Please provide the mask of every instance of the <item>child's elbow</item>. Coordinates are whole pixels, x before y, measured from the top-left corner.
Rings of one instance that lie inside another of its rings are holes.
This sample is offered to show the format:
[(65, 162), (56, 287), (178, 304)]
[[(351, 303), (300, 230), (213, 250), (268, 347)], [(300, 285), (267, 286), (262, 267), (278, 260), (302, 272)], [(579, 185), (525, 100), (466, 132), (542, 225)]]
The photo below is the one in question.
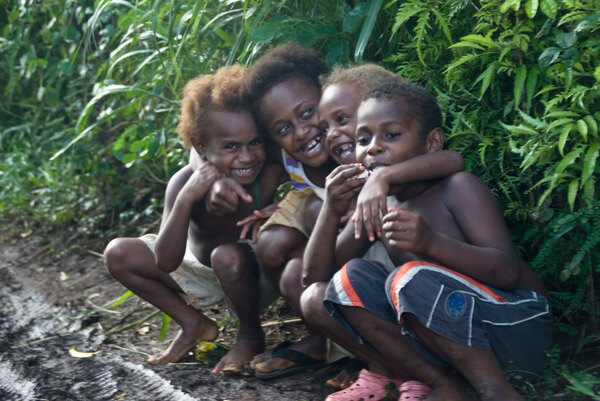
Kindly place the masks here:
[(519, 288), (521, 279), (520, 269), (516, 266), (508, 269), (503, 269), (498, 271), (497, 280), (494, 280), (498, 288), (509, 291), (515, 290)]
[(170, 273), (177, 269), (177, 265), (173, 265), (172, 263), (168, 263), (165, 261), (163, 261), (158, 258), (156, 258), (156, 265), (158, 269), (159, 270), (165, 273)]

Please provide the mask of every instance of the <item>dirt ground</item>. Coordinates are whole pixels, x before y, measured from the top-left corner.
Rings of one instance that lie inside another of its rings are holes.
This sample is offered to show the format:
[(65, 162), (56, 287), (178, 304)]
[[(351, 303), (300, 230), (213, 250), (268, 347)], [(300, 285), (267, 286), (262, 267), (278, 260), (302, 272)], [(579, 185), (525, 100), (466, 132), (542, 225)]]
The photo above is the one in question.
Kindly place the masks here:
[[(11, 237), (0, 242), (0, 368), (0, 400), (183, 400), (322, 400), (331, 392), (323, 383), (340, 367), (329, 367), (316, 371), (270, 381), (261, 381), (248, 372), (235, 376), (218, 376), (210, 373), (220, 354), (209, 354), (207, 363), (200, 362), (191, 354), (180, 363), (154, 367), (145, 362), (147, 357), (166, 347), (177, 331), (177, 325), (173, 323), (163, 343), (158, 341), (162, 318), (152, 306), (133, 296), (113, 309), (109, 307), (125, 294), (125, 289), (108, 275), (99, 253), (103, 251), (104, 243), (82, 245), (75, 235), (58, 238)], [(268, 349), (284, 340), (296, 340), (303, 332), (302, 326), (282, 302), (265, 311), (264, 318)], [(208, 313), (224, 326), (218, 341), (229, 345), (233, 344), (234, 322), (223, 312), (223, 305), (216, 305)], [(138, 322), (153, 314), (153, 318)]]
[[(146, 363), (146, 358), (165, 348), (178, 330), (174, 322), (162, 343), (158, 341), (163, 318), (154, 307), (134, 296), (115, 307), (110, 307), (125, 294), (126, 290), (108, 275), (100, 255), (105, 245), (104, 241), (82, 241), (77, 233), (72, 232), (36, 237), (27, 233), (9, 236), (0, 229), (0, 376), (0, 400), (114, 400), (137, 401), (162, 400), (270, 401), (291, 400), (323, 400), (331, 392), (323, 383), (342, 368), (335, 366), (270, 381), (260, 381), (248, 371), (236, 376), (219, 376), (211, 374), (211, 369), (221, 356), (217, 353), (209, 354), (206, 363), (200, 362), (191, 353), (179, 363), (155, 367)], [(554, 359), (554, 372), (566, 363), (577, 370), (593, 374), (587, 379), (592, 380), (599, 375), (600, 341), (594, 340), (582, 347), (574, 335), (555, 338), (560, 347)], [(299, 339), (305, 332), (297, 317), (280, 301), (265, 311), (262, 317), (269, 350), (281, 341)], [(528, 400), (576, 401), (594, 399), (574, 390), (578, 383), (567, 381), (565, 374), (545, 375), (546, 379), (522, 389)], [(234, 321), (229, 317), (222, 305), (216, 305), (206, 312), (222, 327), (218, 342), (232, 346), (235, 336)]]

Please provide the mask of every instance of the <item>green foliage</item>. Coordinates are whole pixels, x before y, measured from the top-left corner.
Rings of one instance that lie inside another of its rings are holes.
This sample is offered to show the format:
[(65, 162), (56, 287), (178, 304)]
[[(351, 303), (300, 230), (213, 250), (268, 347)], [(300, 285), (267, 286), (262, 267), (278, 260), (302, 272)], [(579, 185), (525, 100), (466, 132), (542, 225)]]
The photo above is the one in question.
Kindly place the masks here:
[[(270, 46), (291, 40), (315, 48), (329, 65), (364, 60), (378, 62), (412, 82), (421, 83), (437, 95), (444, 111), (447, 144), (464, 155), (467, 169), (481, 177), (495, 193), (511, 227), (518, 248), (546, 282), (560, 331), (573, 334), (584, 320), (597, 330), (600, 259), (600, 201), (597, 189), (600, 146), (600, 0), (388, 0), (311, 2), (298, 0), (270, 1), (230, 0), (176, 1), (78, 0), (56, 1), (8, 0), (0, 4), (0, 77), (0, 219), (16, 222), (19, 229), (76, 224), (82, 234), (109, 237), (155, 229), (162, 205), (162, 194), (169, 177), (187, 162), (187, 154), (175, 132), (182, 88), (188, 79), (232, 63), (250, 65)], [(559, 373), (575, 395), (598, 385), (575, 368)]]

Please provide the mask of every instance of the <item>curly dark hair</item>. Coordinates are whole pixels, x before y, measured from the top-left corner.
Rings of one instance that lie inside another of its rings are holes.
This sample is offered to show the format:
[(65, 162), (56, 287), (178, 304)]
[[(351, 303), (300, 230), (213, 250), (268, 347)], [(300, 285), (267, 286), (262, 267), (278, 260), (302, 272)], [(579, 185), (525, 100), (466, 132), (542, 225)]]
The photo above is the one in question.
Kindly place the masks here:
[(329, 86), (342, 84), (353, 85), (356, 89), (361, 97), (369, 90), (383, 84), (391, 81), (396, 82), (405, 82), (404, 79), (398, 76), (392, 72), (378, 65), (370, 63), (366, 63), (348, 67), (336, 66), (330, 74), (321, 76), (320, 81), (324, 91)]
[(189, 81), (185, 86), (181, 103), (181, 112), (177, 129), (182, 140), (189, 149), (195, 143), (206, 143), (207, 133), (210, 129), (208, 122), (209, 113), (213, 111), (223, 111), (236, 113), (251, 112), (250, 99), (246, 84), (248, 69), (238, 65), (219, 68), (214, 74), (203, 75)]
[(290, 79), (298, 79), (303, 81), (309, 85), (313, 85), (317, 88), (321, 88), (319, 77), (328, 72), (328, 67), (319, 57), (315, 51), (293, 43), (286, 44), (277, 46), (266, 53), (259, 59), (251, 69), (248, 79), (248, 88), (252, 102), (252, 108), (255, 118), (261, 129), (264, 133), (264, 127), (260, 110), (260, 104), (264, 96), (273, 86)]
[(441, 110), (435, 96), (419, 85), (400, 82), (387, 82), (368, 91), (363, 97), (361, 102), (371, 98), (380, 99), (384, 99), (396, 102), (400, 99), (404, 99), (411, 107), (407, 111), (412, 118), (416, 118), (419, 122), (422, 128), (421, 135), (426, 135), (434, 129), (442, 126), (442, 115)]

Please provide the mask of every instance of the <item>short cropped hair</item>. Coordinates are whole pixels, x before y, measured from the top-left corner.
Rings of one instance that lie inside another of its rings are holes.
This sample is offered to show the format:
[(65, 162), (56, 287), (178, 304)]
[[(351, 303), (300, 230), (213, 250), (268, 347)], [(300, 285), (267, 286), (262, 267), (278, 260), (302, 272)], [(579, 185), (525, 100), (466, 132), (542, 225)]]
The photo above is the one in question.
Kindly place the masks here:
[(219, 68), (214, 74), (202, 75), (188, 82), (184, 89), (180, 115), (177, 130), (185, 145), (190, 148), (196, 143), (206, 143), (207, 133), (211, 128), (208, 124), (209, 113), (215, 111), (221, 111), (237, 113), (246, 112), (251, 112), (249, 95), (246, 84), (248, 69), (238, 65)]
[(388, 82), (370, 90), (363, 96), (362, 102), (372, 98), (389, 100), (395, 102), (404, 99), (410, 108), (407, 112), (420, 123), (422, 130), (421, 134), (426, 135), (435, 128), (441, 128), (442, 122), (442, 113), (436, 99), (432, 94), (422, 87), (418, 85), (401, 82)]
[(333, 85), (346, 84), (353, 85), (358, 91), (360, 99), (369, 90), (388, 82), (404, 82), (404, 79), (400, 77), (388, 70), (378, 65), (370, 63), (349, 67), (336, 66), (330, 74), (321, 76), (320, 80), (323, 90), (327, 87)]
[(293, 43), (289, 43), (273, 48), (262, 56), (251, 69), (248, 80), (248, 86), (252, 101), (252, 106), (256, 121), (262, 126), (262, 117), (260, 111), (260, 104), (263, 98), (272, 87), (278, 84), (291, 79), (299, 79), (309, 85), (313, 85), (319, 89), (321, 88), (319, 77), (328, 72), (328, 67), (319, 57), (316, 52), (312, 50)]

